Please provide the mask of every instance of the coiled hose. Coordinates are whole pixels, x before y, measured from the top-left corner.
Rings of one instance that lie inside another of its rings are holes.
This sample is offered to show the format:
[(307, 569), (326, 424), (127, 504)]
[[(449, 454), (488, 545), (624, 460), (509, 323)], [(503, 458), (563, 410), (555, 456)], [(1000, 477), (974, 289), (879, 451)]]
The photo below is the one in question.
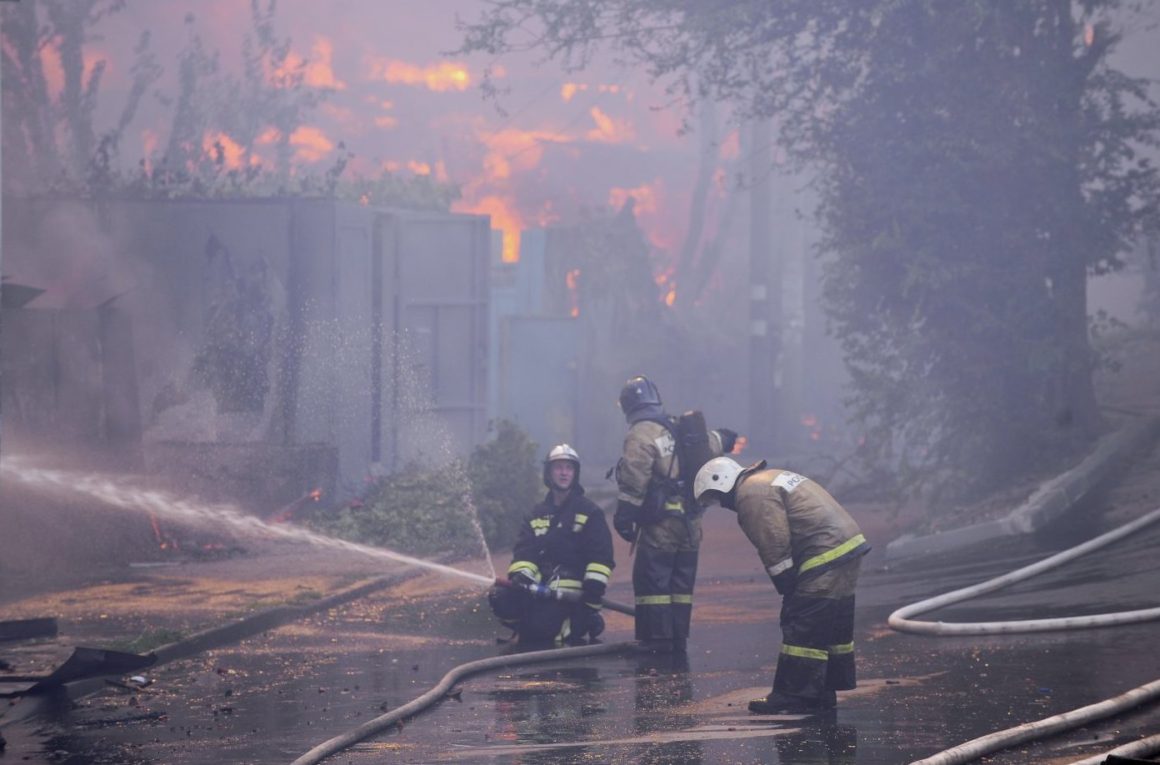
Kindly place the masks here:
[(408, 703), (316, 746), (293, 761), (291, 765), (313, 765), (359, 742), (386, 730), (407, 718), (415, 715), (445, 697), (447, 693), (458, 680), (471, 675), (507, 667), (549, 661), (562, 660), (617, 653), (629, 650), (636, 646), (632, 641), (546, 650), (492, 657), (461, 664), (450, 670), (432, 689)]
[[(1160, 519), (1160, 508), (1138, 519), (1088, 541), (1038, 562), (970, 587), (963, 588), (898, 609), (888, 617), (888, 625), (896, 631), (939, 636), (1001, 634), (1077, 629), (1128, 624), (1160, 619), (1160, 608), (1085, 616), (999, 622), (953, 623), (914, 621), (910, 617), (994, 591), (1029, 578), (1119, 540)], [(1160, 679), (1108, 700), (978, 738), (913, 763), (911, 765), (959, 765), (1010, 746), (1078, 727), (1160, 698)], [(1160, 750), (1160, 736), (1152, 736), (1114, 750), (1114, 754), (1149, 755)], [(1107, 754), (1077, 762), (1071, 765), (1089, 765), (1103, 761)]]

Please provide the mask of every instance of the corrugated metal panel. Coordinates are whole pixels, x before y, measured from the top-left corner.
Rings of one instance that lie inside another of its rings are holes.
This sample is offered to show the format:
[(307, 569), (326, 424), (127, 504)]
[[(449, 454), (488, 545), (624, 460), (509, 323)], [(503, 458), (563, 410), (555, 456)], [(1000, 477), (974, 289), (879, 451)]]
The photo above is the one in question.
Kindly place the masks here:
[[(128, 284), (118, 303), (133, 321), (136, 364), (147, 438), (192, 443), (232, 440), (288, 446), (309, 443), (331, 444), (338, 452), (340, 493), (355, 494), (376, 464), (391, 470), (419, 452), (398, 449), (402, 379), (421, 378), (431, 409), (446, 425), (446, 450), (462, 456), (485, 437), (488, 229), (486, 217), (389, 211), (329, 200), (272, 199), (268, 200), (113, 202), (103, 208), (99, 222), (85, 204), (64, 199), (29, 202), (22, 226), (11, 231), (18, 255), (10, 264), (29, 271), (28, 284), (47, 288), (65, 302), (83, 286), (91, 294), (99, 287), (77, 274), (118, 272), (118, 284)], [(224, 297), (271, 329), (267, 342), (248, 345), (232, 336), (262, 378), (257, 395), (225, 409), (190, 372), (206, 342), (213, 316)], [(406, 336), (416, 352), (412, 363), (397, 364), (396, 336)], [(92, 352), (76, 345), (67, 355), (83, 368)], [(79, 400), (74, 418), (85, 418), (100, 403)], [(86, 379), (79, 394), (101, 389), (101, 381)]]
[[(486, 426), (486, 385), (488, 241), (487, 219), (461, 216), (452, 217), (402, 213), (389, 215), (390, 234), (383, 236), (390, 249), (387, 267), (393, 314), (392, 356), (394, 373), (390, 386), (394, 397), (395, 441), (389, 450), (396, 466), (413, 459), (465, 454), (484, 437)], [(432, 433), (421, 415), (429, 408), (443, 433)]]
[(568, 318), (514, 316), (501, 319), (501, 415), (519, 424), (538, 443), (542, 453), (556, 443), (567, 442), (581, 448), (577, 441), (576, 417), (578, 410), (578, 371), (580, 347), (580, 323), (574, 319)]

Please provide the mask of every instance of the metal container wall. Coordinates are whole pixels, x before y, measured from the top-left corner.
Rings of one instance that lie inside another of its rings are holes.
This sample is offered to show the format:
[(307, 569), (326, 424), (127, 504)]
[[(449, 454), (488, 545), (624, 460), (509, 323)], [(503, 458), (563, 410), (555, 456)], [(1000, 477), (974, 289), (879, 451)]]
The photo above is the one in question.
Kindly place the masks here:
[(486, 388), (488, 228), (487, 217), (388, 210), (329, 200), (296, 199), (105, 202), (98, 209), (77, 200), (13, 200), (7, 212), (5, 273), (18, 282), (48, 290), (31, 307), (59, 308), (114, 299), (131, 321), (144, 441), (332, 446), (337, 454), (337, 491), (344, 497), (359, 493), (370, 475), (395, 470), (410, 460), (462, 456), (486, 436)]

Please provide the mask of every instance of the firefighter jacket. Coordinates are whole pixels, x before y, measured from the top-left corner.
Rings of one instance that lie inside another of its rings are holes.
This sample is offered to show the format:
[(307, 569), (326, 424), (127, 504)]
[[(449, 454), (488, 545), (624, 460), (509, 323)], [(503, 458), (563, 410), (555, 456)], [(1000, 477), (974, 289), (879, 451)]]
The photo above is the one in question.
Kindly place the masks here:
[[(681, 512), (680, 492), (675, 483), (681, 478), (679, 458), (676, 453), (676, 440), (670, 428), (651, 418), (638, 420), (632, 423), (624, 440), (622, 456), (616, 468), (619, 502), (626, 502), (639, 510), (645, 502), (650, 490), (662, 494), (656, 499), (663, 509), (672, 512)], [(708, 433), (710, 448), (716, 457), (722, 453), (722, 438), (715, 429)], [(647, 523), (658, 519), (639, 518), (638, 522)], [(683, 508), (694, 512), (699, 508)]]
[(864, 555), (870, 547), (855, 521), (825, 489), (810, 479), (785, 469), (764, 469), (764, 463), (759, 463), (757, 471), (741, 476), (734, 503), (741, 528), (757, 549), (763, 564), (778, 590), (783, 595), (792, 593), (798, 581), (820, 574)]
[(579, 589), (583, 580), (593, 580), (607, 586), (614, 564), (611, 534), (602, 509), (585, 497), (583, 488), (577, 484), (561, 507), (554, 505), (550, 491), (523, 521), (513, 551), (513, 560), (508, 569), (508, 577), (520, 572), (538, 583), (546, 583), (554, 574), (562, 578), (556, 583), (561, 587)]

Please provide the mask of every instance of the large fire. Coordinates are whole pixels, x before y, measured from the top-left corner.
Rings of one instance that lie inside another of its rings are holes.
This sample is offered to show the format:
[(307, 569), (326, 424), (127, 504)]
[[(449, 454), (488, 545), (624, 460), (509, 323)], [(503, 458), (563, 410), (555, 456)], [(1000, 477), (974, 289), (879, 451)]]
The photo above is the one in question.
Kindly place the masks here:
[[(346, 172), (394, 172), (427, 177), (459, 188), (454, 211), (488, 215), (503, 237), (502, 260), (518, 261), (522, 230), (575, 219), (585, 207), (604, 204), (619, 210), (631, 196), (638, 222), (654, 249), (676, 253), (686, 226), (691, 139), (677, 135), (682, 118), (643, 77), (591, 66), (584, 74), (590, 81), (565, 81), (530, 60), (496, 62), (439, 58), (439, 52), (456, 48), (460, 33), (442, 17), (375, 0), (346, 0), (347, 13), (337, 14), (322, 4), (279, 4), (276, 13), (232, 0), (207, 0), (193, 14), (175, 13), (171, 0), (151, 0), (128, 12), (105, 14), (88, 30), (78, 58), (43, 12), (37, 60), (58, 142), (64, 150), (70, 135), (62, 95), (79, 81), (82, 92), (96, 79), (93, 120), (96, 136), (116, 125), (136, 77), (135, 43), (142, 30), (150, 30), (153, 53), (165, 75), (149, 89), (167, 98), (146, 98), (117, 146), (124, 161), (153, 168), (174, 139), (169, 133), (173, 102), (181, 91), (179, 56), (198, 51), (214, 63), (197, 84), (205, 100), (192, 105), (204, 126), (188, 148), (230, 170), (275, 165), (274, 147), (289, 145), (292, 173), (335, 160), (341, 142), (352, 155)], [(262, 56), (256, 76), (273, 93), (274, 108), (258, 99), (245, 129), (214, 111), (222, 106), (240, 108), (228, 96), (246, 92), (254, 73), (241, 54), (257, 50)], [(472, 86), (499, 78), (509, 92), (493, 108)], [(735, 129), (721, 142), (720, 157), (725, 163), (738, 157), (739, 141)], [(674, 303), (675, 292), (668, 283), (664, 299)], [(718, 172), (718, 188), (729, 180)]]

